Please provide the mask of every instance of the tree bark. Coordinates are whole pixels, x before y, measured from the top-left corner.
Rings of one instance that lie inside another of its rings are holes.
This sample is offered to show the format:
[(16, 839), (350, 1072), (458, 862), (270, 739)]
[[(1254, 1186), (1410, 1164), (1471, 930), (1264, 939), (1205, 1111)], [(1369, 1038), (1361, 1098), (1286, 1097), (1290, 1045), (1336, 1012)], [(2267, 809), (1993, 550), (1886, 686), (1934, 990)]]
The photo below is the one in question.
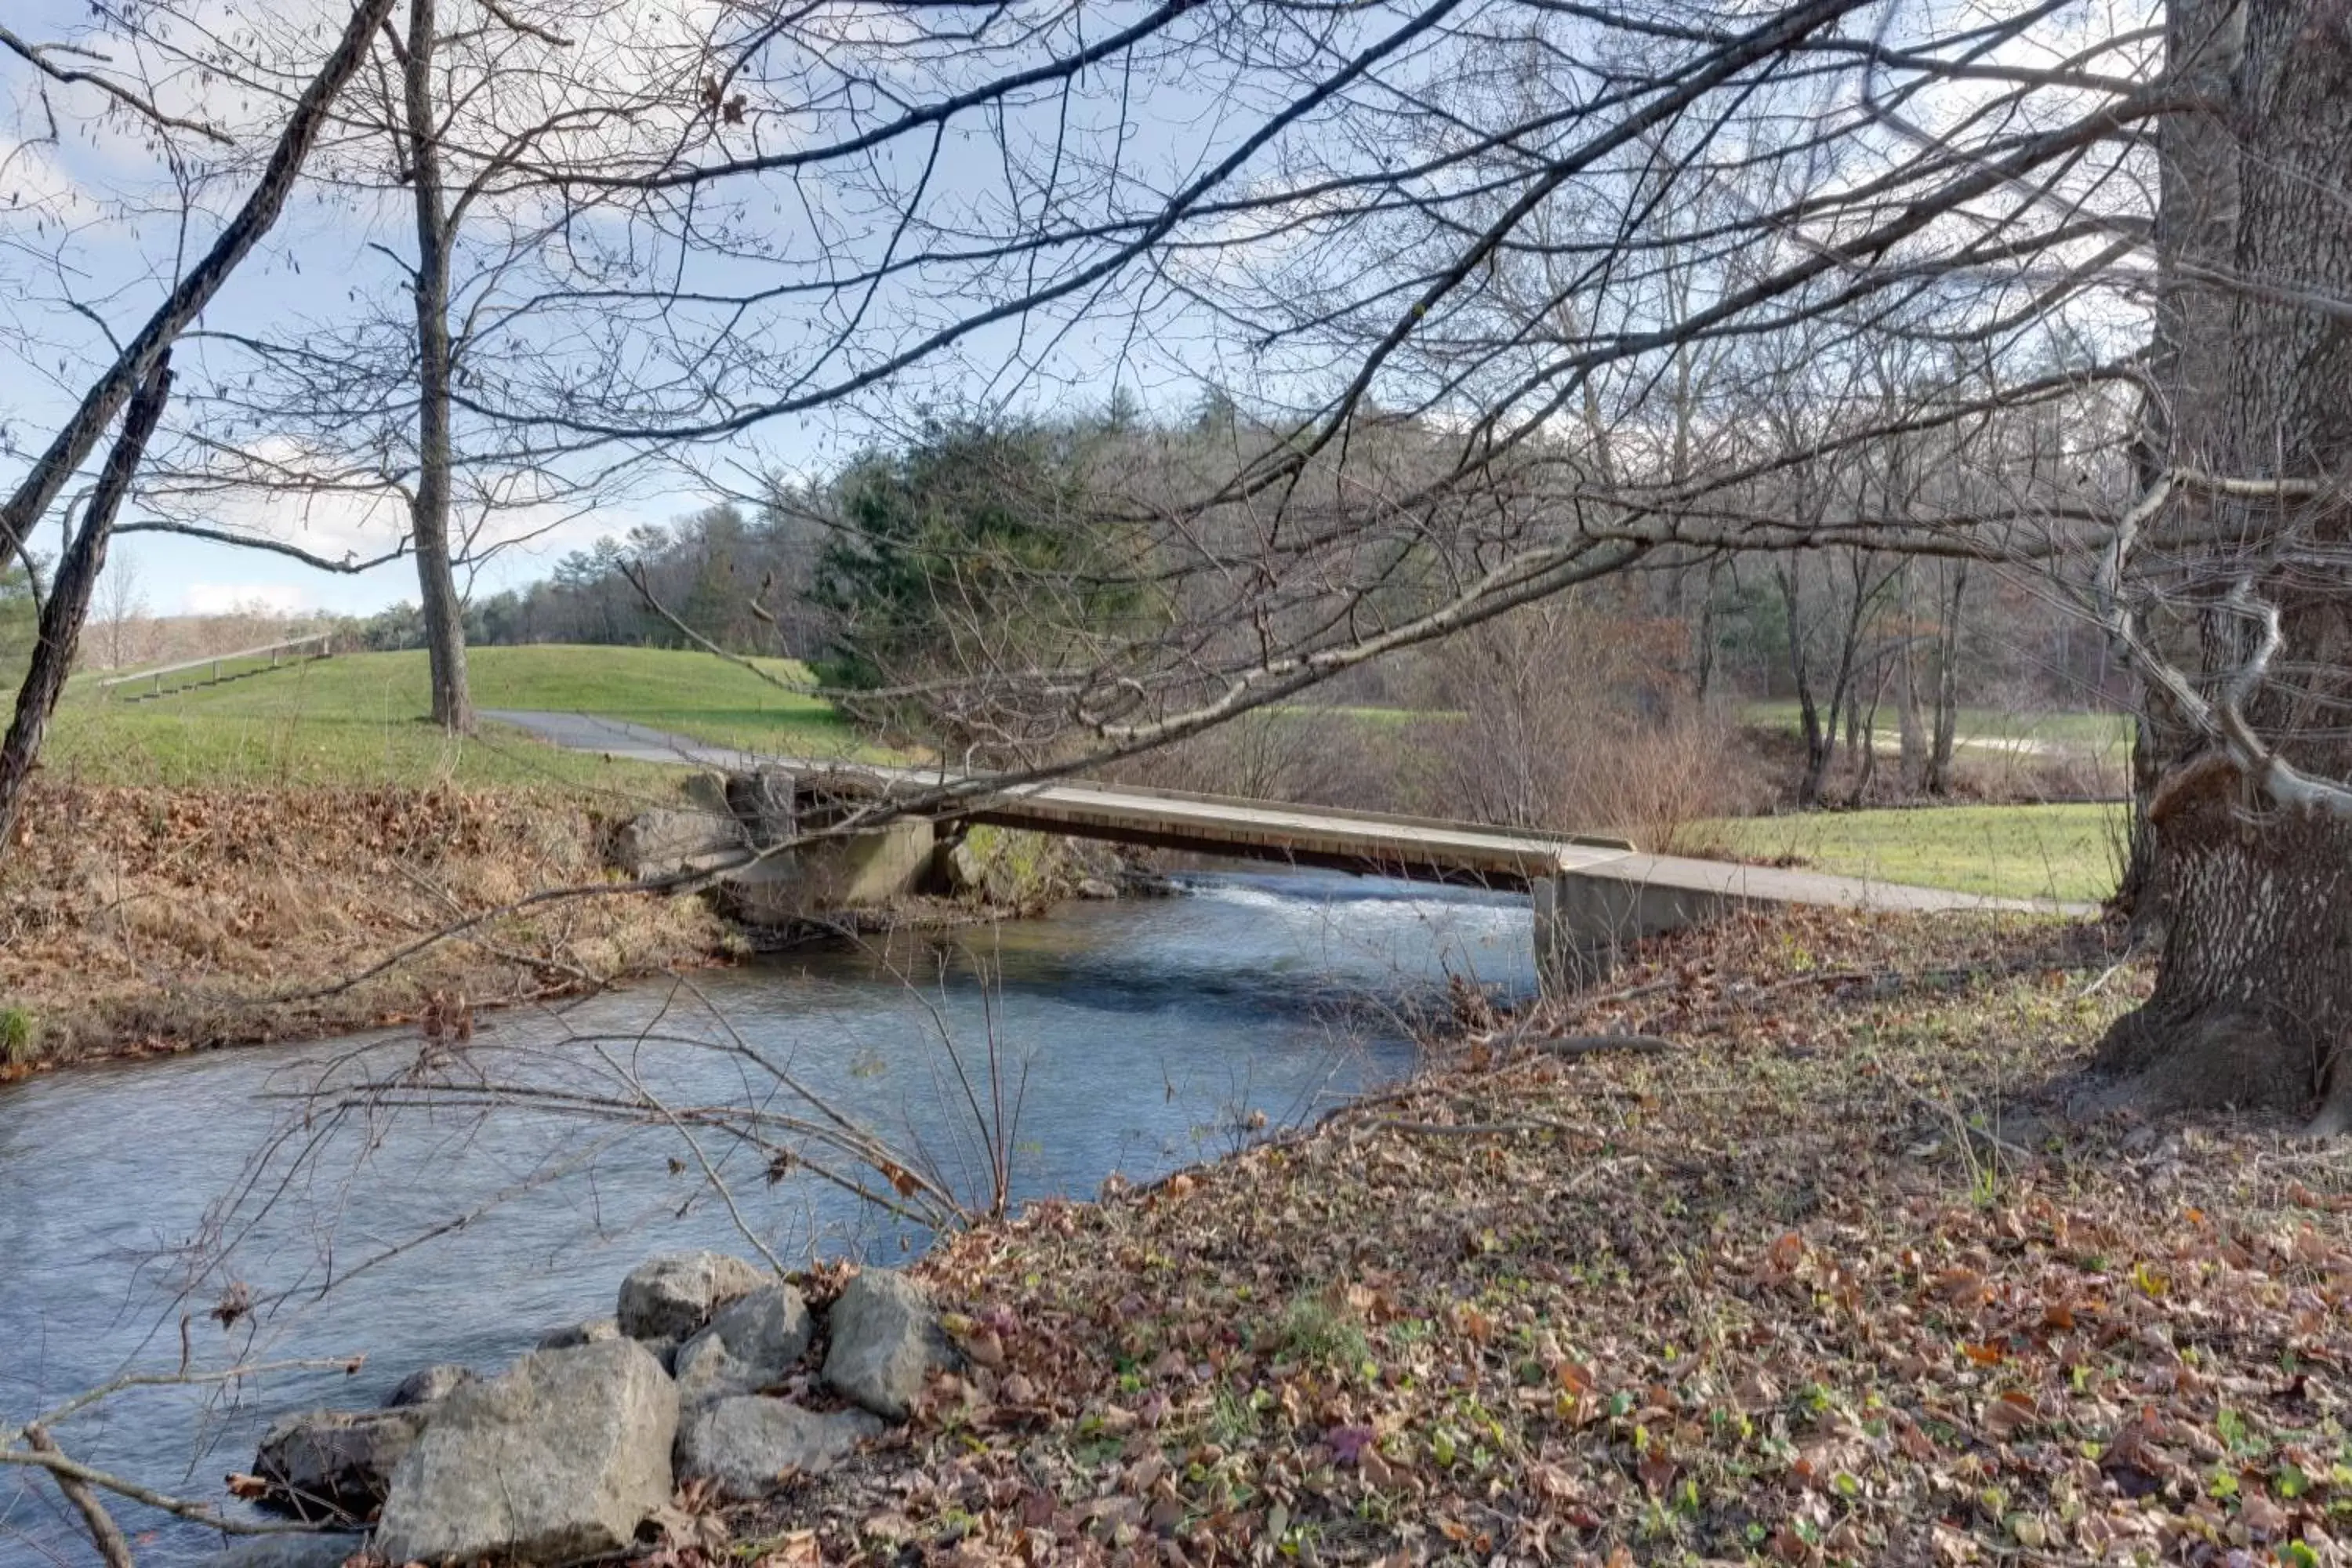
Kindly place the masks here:
[(1800, 808), (1809, 809), (1818, 803), (1833, 755), (1836, 739), (1834, 709), (1825, 728), (1813, 695), (1801, 603), (1801, 562), (1775, 563), (1776, 576), (1781, 590), (1786, 618), (1790, 668), (1798, 702), (1805, 757), (1797, 796)]
[(103, 569), (113, 521), (169, 396), (169, 349), (158, 353), (129, 402), (122, 428), (104, 465), (80, 525), (60, 556), (40, 618), (38, 636), (5, 740), (0, 740), (0, 847), (10, 844), (25, 793), (50, 720), (74, 661), (90, 603)]
[(2139, 713), (2136, 714), (2129, 752), (2130, 813), (2126, 832), (2122, 873), (2110, 907), (2129, 920), (2136, 933), (2161, 930), (2161, 902), (2157, 885), (2155, 834), (2148, 815), (2162, 772), (2158, 757), (2158, 741), (2145, 708), (2153, 697), (2144, 698)]
[(1949, 599), (1941, 603), (1942, 617), (1938, 627), (1937, 687), (1932, 734), (1926, 780), (1927, 794), (1936, 797), (1948, 796), (1952, 786), (1952, 771), (1957, 735), (1958, 651), (1962, 608), (1968, 579), (1967, 563), (1950, 563), (1951, 585)]
[(1916, 652), (1921, 637), (1914, 629), (1913, 565), (1906, 561), (1899, 576), (1901, 640), (1896, 681), (1902, 788), (1910, 793), (1925, 786), (1927, 768), (1927, 738), (1922, 729)]
[(404, 71), (404, 105), (418, 252), (414, 287), (418, 345), (418, 471), (411, 505), (411, 531), (419, 580), (420, 604), (429, 662), (433, 720), (449, 731), (470, 731), (475, 724), (467, 673), (462, 603), (455, 584), (450, 548), (453, 348), (448, 322), (451, 231), (441, 169), (432, 73), (437, 26), (435, 0), (412, 0)]
[[(2176, 67), (2202, 89), (2213, 108), (2168, 127), (2159, 148), (2165, 221), (2159, 227), (2159, 325), (2155, 366), (2161, 424), (2148, 433), (2158, 467), (2259, 479), (2337, 479), (2352, 462), (2352, 324), (2295, 297), (2352, 298), (2352, 205), (2342, 195), (2352, 156), (2352, 20), (2335, 0), (2231, 7), (2213, 0), (2173, 0), (2168, 38)], [(2168, 756), (2147, 807), (2166, 931), (2157, 985), (2148, 1004), (2112, 1029), (2100, 1057), (2147, 1105), (2323, 1105), (2318, 1128), (2343, 1131), (2352, 1118), (2352, 1076), (2343, 1067), (2352, 1014), (2352, 819), (2326, 806), (2283, 804), (2249, 780), (2241, 756), (2208, 740), (2193, 757)], [(2217, 689), (2245, 663), (2251, 623), (2219, 605), (2220, 591), (2239, 581), (2279, 611), (2284, 651), (2244, 710), (2251, 728), (2276, 755), (2305, 773), (2339, 781), (2352, 773), (2352, 734), (2341, 717), (2352, 700), (2352, 591), (2340, 570), (2284, 565), (2267, 548), (2285, 538), (2341, 551), (2352, 533), (2341, 491), (2304, 502), (2198, 491), (2183, 521), (2230, 542), (2192, 562), (2184, 584), (2204, 613), (2175, 626)], [(2270, 285), (2260, 292), (2213, 286), (2200, 270), (2219, 258), (2233, 274)]]

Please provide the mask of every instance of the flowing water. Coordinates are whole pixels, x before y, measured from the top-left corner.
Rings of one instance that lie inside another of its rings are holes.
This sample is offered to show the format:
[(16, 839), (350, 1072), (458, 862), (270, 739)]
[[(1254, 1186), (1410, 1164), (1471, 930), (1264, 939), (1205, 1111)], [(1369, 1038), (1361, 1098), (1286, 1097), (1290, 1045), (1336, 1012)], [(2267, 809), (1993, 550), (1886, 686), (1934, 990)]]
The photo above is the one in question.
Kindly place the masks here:
[[(670, 1112), (756, 1098), (777, 1112), (803, 1110), (738, 1044), (969, 1193), (985, 1192), (992, 1146), (1008, 1151), (1015, 1197), (1091, 1196), (1113, 1172), (1139, 1181), (1306, 1120), (1408, 1067), (1413, 1012), (1442, 1007), (1450, 974), (1515, 992), (1533, 984), (1528, 912), (1521, 900), (1308, 873), (1199, 876), (1180, 898), (1069, 906), (1050, 918), (898, 941), (878, 950), (796, 954), (551, 1010), (486, 1016), (467, 1053), (436, 1064), (436, 1082), (473, 1086), (466, 1104), (382, 1105), (335, 1116), (310, 1096), (319, 1084), (384, 1083), (419, 1062), (416, 1033), (96, 1068), (0, 1089), (0, 1419), (25, 1416), (124, 1373), (363, 1354), (359, 1373), (286, 1370), (223, 1391), (135, 1390), (58, 1429), (68, 1453), (167, 1490), (212, 1500), (271, 1416), (293, 1408), (372, 1405), (415, 1367), (446, 1360), (495, 1370), (552, 1326), (610, 1313), (619, 1277), (652, 1251), (707, 1246), (749, 1253), (746, 1228), (786, 1265), (844, 1253), (897, 1262), (929, 1237), (797, 1169), (774, 1173), (720, 1140), (551, 1110), (550, 1093), (636, 1096)], [(0, 1564), (94, 1562), (49, 1487), (0, 1473)], [(146, 1562), (186, 1563), (219, 1542), (216, 1534), (125, 1507)], [(211, 1310), (239, 1291), (257, 1306), (226, 1326)], [(723, 1179), (734, 1212), (704, 1177), (706, 1157)]]

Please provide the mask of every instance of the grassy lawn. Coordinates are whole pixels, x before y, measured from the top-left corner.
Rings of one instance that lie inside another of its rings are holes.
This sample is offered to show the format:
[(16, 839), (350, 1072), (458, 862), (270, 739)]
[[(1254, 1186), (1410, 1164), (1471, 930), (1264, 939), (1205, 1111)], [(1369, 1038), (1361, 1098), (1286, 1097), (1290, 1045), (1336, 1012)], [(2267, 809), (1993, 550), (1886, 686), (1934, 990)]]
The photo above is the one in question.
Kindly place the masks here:
[(1779, 817), (1722, 820), (1699, 826), (1698, 842), (1750, 860), (1775, 860), (1787, 857), (1823, 871), (2004, 897), (2097, 901), (2113, 891), (2117, 872), (2116, 849), (2126, 808), (2105, 804), (2015, 806), (1968, 806), (1813, 814)]
[[(441, 780), (465, 785), (535, 784), (663, 792), (676, 784), (675, 772), (562, 752), (508, 727), (486, 722), (472, 740), (451, 741), (429, 726), (425, 654), (413, 652), (351, 654), (137, 704), (102, 700), (87, 683), (77, 683), (60, 709), (44, 760), (53, 775), (109, 783), (207, 784), (422, 783)], [(856, 733), (822, 700), (780, 691), (736, 667), (698, 652), (604, 647), (532, 646), (472, 649), (468, 668), (476, 706), (584, 712), (640, 722), (712, 742), (777, 752), (829, 754), (857, 747)], [(805, 679), (805, 672), (789, 660), (765, 663), (786, 680)]]
[(1455, 710), (1296, 703), (1276, 705), (1269, 710), (1285, 715), (1328, 716), (1350, 720), (1376, 731), (1429, 721), (1460, 721), (1468, 718), (1465, 712)]
[[(1991, 745), (2006, 741), (2023, 740), (2077, 746), (2093, 750), (2121, 749), (2129, 743), (2131, 721), (2127, 715), (2109, 712), (2011, 711), (1986, 709), (1962, 708), (1955, 732), (1958, 742)], [(1800, 729), (1800, 709), (1793, 700), (1748, 703), (1741, 709), (1741, 721), (1749, 726), (1796, 734)], [(1880, 711), (1879, 739), (1882, 744), (1893, 744), (1896, 718), (1891, 704)]]

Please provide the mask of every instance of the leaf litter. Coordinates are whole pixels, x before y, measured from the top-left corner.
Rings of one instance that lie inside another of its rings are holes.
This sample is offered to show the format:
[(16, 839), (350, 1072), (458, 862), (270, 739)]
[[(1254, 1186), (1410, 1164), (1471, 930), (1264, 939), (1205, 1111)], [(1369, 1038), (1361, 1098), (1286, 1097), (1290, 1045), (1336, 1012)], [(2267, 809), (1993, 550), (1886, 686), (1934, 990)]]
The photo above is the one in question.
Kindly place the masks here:
[[(921, 1264), (968, 1352), (963, 1371), (937, 1377), (913, 1424), (849, 1468), (732, 1520), (734, 1561), (940, 1563), (2061, 1563), (2314, 1564), (2352, 1562), (2352, 1453), (2345, 1429), (2352, 1339), (2352, 1155), (2253, 1118), (2066, 1121), (2058, 1090), (2148, 981), (2107, 929), (2015, 918), (1821, 915), (1740, 921), (1648, 944), (1600, 990), (1439, 1045), (1424, 1072), (1305, 1131), (1091, 1204), (1054, 1203), (948, 1242)], [(1671, 1050), (1556, 1055), (1541, 1047), (1561, 1035), (1664, 1038)]]

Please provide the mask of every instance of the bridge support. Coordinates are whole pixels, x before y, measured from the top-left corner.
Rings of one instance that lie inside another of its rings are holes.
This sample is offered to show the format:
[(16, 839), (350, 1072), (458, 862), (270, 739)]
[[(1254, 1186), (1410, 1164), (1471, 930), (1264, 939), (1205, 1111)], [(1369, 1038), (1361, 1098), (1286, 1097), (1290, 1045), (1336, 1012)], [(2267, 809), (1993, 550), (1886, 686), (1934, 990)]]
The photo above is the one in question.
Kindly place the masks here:
[(725, 879), (725, 896), (741, 918), (755, 925), (782, 927), (825, 911), (881, 908), (923, 889), (930, 875), (935, 846), (935, 830), (929, 820), (898, 820), (879, 828), (818, 842), (756, 862)]
[(1671, 886), (1647, 879), (1609, 874), (1607, 863), (1597, 868), (1564, 871), (1532, 882), (1535, 956), (1540, 984), (1547, 994), (1563, 994), (1605, 978), (1617, 967), (1627, 946), (1641, 939), (1704, 923), (1751, 906), (1756, 901), (1738, 894), (1710, 889)]

